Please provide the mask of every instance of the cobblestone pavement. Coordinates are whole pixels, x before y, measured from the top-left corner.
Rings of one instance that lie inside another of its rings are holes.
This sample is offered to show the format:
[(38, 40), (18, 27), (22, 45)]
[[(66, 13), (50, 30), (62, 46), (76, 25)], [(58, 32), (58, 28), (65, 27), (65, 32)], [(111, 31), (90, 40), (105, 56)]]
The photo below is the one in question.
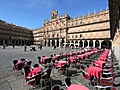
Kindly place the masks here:
[[(30, 47), (28, 46), (27, 45), (27, 50), (28, 51), (24, 52), (24, 47), (20, 46), (16, 46), (13, 50), (13, 48), (9, 46), (10, 47), (6, 47), (6, 49), (2, 49), (2, 46), (0, 46), (0, 90), (29, 90), (27, 89), (31, 87), (26, 88), (25, 83), (24, 76), (20, 75), (20, 72), (16, 72), (12, 70), (12, 63), (13, 59), (17, 59), (26, 58), (27, 60), (31, 60), (33, 65), (36, 63), (38, 63), (37, 57), (40, 56), (49, 56), (55, 53), (56, 54), (62, 53), (64, 52), (77, 51), (81, 49), (66, 49), (66, 50), (63, 48), (57, 48), (56, 50), (52, 50), (52, 47), (43, 47), (43, 50), (39, 50), (36, 46), (36, 51), (30, 51)], [(63, 83), (60, 81), (63, 81), (64, 77), (65, 76), (59, 75), (59, 73), (57, 73), (57, 75), (54, 76), (54, 81), (56, 80), (57, 83)], [(80, 76), (74, 78), (77, 80), (79, 80), (79, 82), (83, 83), (83, 79), (81, 77), (80, 79), (81, 75), (78, 75)], [(120, 79), (117, 79), (117, 81), (120, 81)], [(35, 90), (40, 90), (39, 88)], [(120, 90), (119, 86), (118, 89), (119, 90)], [(57, 77), (61, 76), (60, 77), (60, 78)], [(94, 89), (89, 89), (92, 90)]]
[[(14, 73), (12, 69), (12, 63), (13, 59), (17, 59), (26, 58), (27, 60), (31, 60), (33, 65), (36, 63), (38, 63), (37, 57), (40, 56), (49, 56), (55, 53), (58, 54), (64, 52), (76, 51), (76, 49), (72, 50), (74, 49), (70, 50), (70, 49), (65, 50), (64, 48), (56, 48), (56, 50), (52, 50), (52, 47), (43, 47), (43, 50), (39, 50), (36, 46), (36, 51), (30, 51), (30, 47), (28, 46), (27, 45), (27, 50), (25, 53), (24, 48), (23, 46), (16, 46), (13, 50), (13, 47), (11, 46), (6, 47), (6, 49), (3, 49), (1, 45), (0, 48), (0, 90), (11, 90), (11, 87), (12, 86), (8, 84), (12, 83), (10, 84), (14, 85), (12, 88), (13, 90), (13, 87), (16, 88), (14, 90), (26, 90), (21, 88), (20, 89), (17, 87), (21, 87), (21, 86), (23, 82), (23, 77), (19, 76), (20, 77), (14, 78)], [(10, 83), (8, 82), (10, 81)]]

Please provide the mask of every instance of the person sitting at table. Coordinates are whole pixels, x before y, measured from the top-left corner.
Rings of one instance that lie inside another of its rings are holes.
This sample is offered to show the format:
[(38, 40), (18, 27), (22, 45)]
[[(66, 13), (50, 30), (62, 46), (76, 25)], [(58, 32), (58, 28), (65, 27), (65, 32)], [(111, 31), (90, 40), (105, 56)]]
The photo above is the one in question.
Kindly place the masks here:
[[(36, 85), (40, 85), (41, 74), (39, 74), (37, 73), (35, 77)], [(39, 64), (34, 64), (34, 68), (31, 70), (34, 71), (34, 69), (39, 67)], [(42, 67), (41, 68), (42, 70)]]
[(27, 77), (29, 73), (30, 73), (32, 68), (31, 65), (32, 61), (31, 61), (27, 62), (27, 63), (24, 68), (24, 72), (26, 78)]
[(36, 57), (38, 58), (38, 61), (41, 65), (41, 57), (40, 56)]

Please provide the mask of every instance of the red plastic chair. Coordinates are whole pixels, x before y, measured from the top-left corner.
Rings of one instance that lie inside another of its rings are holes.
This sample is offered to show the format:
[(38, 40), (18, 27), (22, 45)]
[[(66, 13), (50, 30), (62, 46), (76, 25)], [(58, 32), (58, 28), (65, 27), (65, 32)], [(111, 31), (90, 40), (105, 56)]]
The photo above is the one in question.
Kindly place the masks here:
[(114, 82), (114, 77), (102, 78), (104, 77), (100, 78), (100, 85), (107, 86), (113, 86)]

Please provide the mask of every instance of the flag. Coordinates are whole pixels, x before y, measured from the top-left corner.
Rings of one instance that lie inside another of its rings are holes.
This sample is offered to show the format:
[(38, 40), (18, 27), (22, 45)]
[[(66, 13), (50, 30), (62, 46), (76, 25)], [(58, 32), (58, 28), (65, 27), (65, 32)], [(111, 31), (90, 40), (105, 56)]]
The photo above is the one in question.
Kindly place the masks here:
[(57, 23), (56, 21), (56, 26), (59, 25), (60, 26), (58, 21)]
[(63, 25), (65, 25), (64, 21), (61, 21)]

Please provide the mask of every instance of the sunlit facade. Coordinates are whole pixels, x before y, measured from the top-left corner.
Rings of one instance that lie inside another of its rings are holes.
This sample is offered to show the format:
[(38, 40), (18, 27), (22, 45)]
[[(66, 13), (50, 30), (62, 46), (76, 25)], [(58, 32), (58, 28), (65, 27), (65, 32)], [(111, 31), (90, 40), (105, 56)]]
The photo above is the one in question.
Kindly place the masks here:
[(0, 20), (0, 45), (4, 45), (2, 44), (9, 45), (26, 45), (24, 44), (29, 45), (33, 44), (33, 34), (31, 30), (24, 27), (13, 25), (15, 24), (8, 23), (2, 20)]
[(52, 13), (51, 18), (50, 20), (46, 20), (44, 23), (44, 27), (39, 28), (33, 31), (34, 36), (35, 44), (42, 44), (46, 46), (54, 46), (61, 47), (67, 45), (65, 44), (69, 44), (71, 46), (88, 47), (98, 47), (107, 48), (111, 48), (112, 45), (110, 35), (110, 25), (109, 14), (109, 10), (103, 10), (105, 11), (100, 10), (100, 12), (95, 12), (92, 14), (88, 14), (81, 17), (76, 18), (72, 18), (67, 14), (59, 16), (58, 15), (58, 11), (56, 10), (55, 9)]

